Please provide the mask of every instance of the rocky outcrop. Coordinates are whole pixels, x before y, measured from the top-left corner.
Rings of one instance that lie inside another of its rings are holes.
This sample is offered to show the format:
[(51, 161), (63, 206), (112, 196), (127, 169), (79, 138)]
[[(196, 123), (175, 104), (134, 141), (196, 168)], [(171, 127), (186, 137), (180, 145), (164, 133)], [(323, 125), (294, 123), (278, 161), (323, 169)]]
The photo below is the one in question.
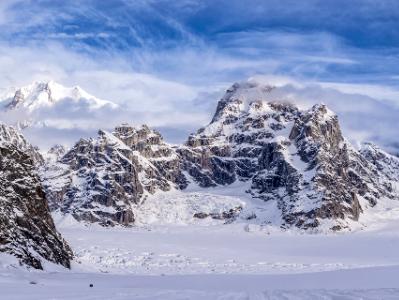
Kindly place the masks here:
[(140, 156), (144, 157), (149, 162), (141, 161), (143, 162), (137, 161), (137, 164), (141, 164), (145, 174), (145, 178), (142, 183), (148, 192), (153, 193), (157, 190), (167, 191), (174, 187), (181, 189), (184, 189), (187, 185), (187, 180), (183, 174), (182, 174), (180, 158), (172, 147), (164, 142), (162, 136), (156, 131), (144, 125), (137, 129), (126, 124), (125, 124), (115, 128), (114, 135), (118, 138), (133, 151)]
[(23, 263), (42, 270), (42, 259), (69, 267), (72, 256), (72, 251), (56, 230), (51, 216), (45, 195), (35, 168), (35, 157), (40, 154), (32, 155), (33, 149), (15, 129), (4, 125), (0, 125), (0, 251), (14, 255)]
[(0, 123), (0, 137), (1, 141), (2, 141), (8, 145), (20, 150), (28, 154), (33, 160), (35, 165), (38, 166), (43, 165), (44, 161), (43, 157), (39, 152), (37, 147), (35, 147), (28, 143), (19, 130), (14, 127), (5, 125)]
[(99, 131), (98, 138), (86, 140), (82, 139), (55, 164), (47, 167), (43, 175), (46, 189), (53, 209), (59, 209), (64, 213), (71, 213), (76, 219), (99, 223), (105, 225), (113, 225), (117, 224), (128, 225), (134, 222), (133, 206), (138, 204), (145, 200), (146, 196), (157, 191), (167, 191), (173, 188), (184, 188), (187, 184), (185, 178), (181, 172), (179, 157), (171, 147), (164, 143), (160, 134), (144, 126), (137, 129), (127, 125), (123, 125), (116, 128), (114, 132)]
[(210, 213), (198, 212), (193, 215), (194, 218), (200, 219), (204, 219), (209, 217), (216, 220), (224, 220), (226, 224), (235, 221), (242, 210), (242, 206), (240, 206), (229, 209), (228, 211), (224, 211), (221, 213)]

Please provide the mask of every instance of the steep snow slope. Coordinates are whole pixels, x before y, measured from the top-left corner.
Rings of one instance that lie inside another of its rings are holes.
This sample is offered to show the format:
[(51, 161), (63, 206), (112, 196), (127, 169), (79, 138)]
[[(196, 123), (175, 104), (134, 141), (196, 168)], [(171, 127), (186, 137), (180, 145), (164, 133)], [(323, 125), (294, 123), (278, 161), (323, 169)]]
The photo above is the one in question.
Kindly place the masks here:
[(391, 179), (394, 184), (396, 183), (396, 191), (399, 191), (399, 187), (397, 184), (399, 181), (399, 157), (391, 155), (385, 152), (380, 148), (378, 146), (371, 143), (367, 143), (363, 145), (360, 151), (363, 157), (367, 159), (370, 162), (376, 167), (378, 172), (380, 172), (387, 177)]

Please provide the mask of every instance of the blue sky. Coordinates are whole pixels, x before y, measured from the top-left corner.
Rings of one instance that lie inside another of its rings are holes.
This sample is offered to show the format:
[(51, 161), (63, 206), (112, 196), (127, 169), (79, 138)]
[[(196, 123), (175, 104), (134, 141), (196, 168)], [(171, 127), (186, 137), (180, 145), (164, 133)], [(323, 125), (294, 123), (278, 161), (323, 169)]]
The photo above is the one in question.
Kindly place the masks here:
[[(193, 82), (206, 80), (196, 75), (209, 76), (221, 81), (229, 81), (264, 72), (276, 74), (330, 81), (380, 83), (396, 85), (398, 80), (399, 16), (399, 1), (339, 1), (273, 1), (190, 1), (137, 1), (118, 0), (96, 1), (6, 1), (4, 7), (0, 38), (13, 45), (23, 46), (28, 44), (39, 45), (49, 43), (58, 43), (75, 52), (97, 57), (118, 56), (127, 60), (134, 71), (145, 72), (167, 76), (171, 75)], [(208, 64), (212, 64), (207, 60), (216, 59), (216, 66), (194, 66), (204, 60)], [(227, 67), (217, 65), (226, 61), (230, 62)], [(184, 56), (179, 60), (179, 53)]]
[[(366, 0), (274, 1), (234, 1), (197, 1), (193, 0), (167, 1), (135, 0), (39, 1), (2, 0), (0, 6), (0, 63), (3, 73), (0, 77), (0, 86), (21, 85), (34, 80), (53, 79), (67, 85), (79, 84), (94, 95), (140, 108), (132, 118), (138, 122), (146, 122), (163, 129), (172, 139), (185, 135), (186, 131), (178, 129), (183, 125), (191, 131), (207, 122), (218, 98), (231, 83), (257, 75), (267, 75), (275, 81), (325, 85), (345, 94), (361, 94), (394, 106), (399, 102), (397, 86), (399, 82), (399, 2), (388, 0), (372, 1)], [(173, 112), (191, 114), (185, 122), (170, 121), (165, 116)], [(374, 132), (370, 139), (382, 139)]]

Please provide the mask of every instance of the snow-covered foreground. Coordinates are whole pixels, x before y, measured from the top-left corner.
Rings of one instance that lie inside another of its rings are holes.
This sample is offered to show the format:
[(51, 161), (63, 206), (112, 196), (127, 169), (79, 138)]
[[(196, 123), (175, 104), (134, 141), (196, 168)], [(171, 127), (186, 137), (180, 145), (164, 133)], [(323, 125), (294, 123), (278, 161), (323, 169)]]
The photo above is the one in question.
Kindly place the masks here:
[[(120, 300), (145, 299), (173, 300), (178, 299), (221, 299), (344, 299), (399, 299), (399, 288), (397, 280), (399, 273), (399, 267), (386, 267), (384, 268), (375, 268), (289, 275), (188, 275), (184, 276), (174, 275), (161, 276), (123, 275), (109, 274), (64, 272), (56, 273), (15, 273), (11, 276), (0, 275), (1, 299), (30, 299), (34, 300), (61, 299), (116, 299)], [(88, 286), (93, 283), (93, 287)]]
[(71, 245), (76, 255), (75, 271), (82, 271), (133, 274), (165, 275), (178, 274), (272, 274), (313, 272), (364, 267), (399, 265), (399, 234), (360, 232), (335, 235), (318, 235), (300, 234), (293, 232), (272, 232), (255, 225), (230, 224), (215, 226), (157, 226), (125, 229), (106, 229), (95, 227), (85, 229), (79, 228), (61, 228), (61, 232)]
[(243, 196), (235, 197), (233, 192), (223, 197), (214, 190), (215, 195), (191, 191), (185, 195), (174, 193), (151, 199), (141, 208), (139, 226), (131, 228), (106, 228), (96, 225), (86, 226), (71, 219), (55, 215), (57, 227), (72, 247), (76, 257), (70, 271), (47, 264), (45, 272), (22, 269), (4, 255), (0, 256), (0, 299), (183, 299), (399, 299), (399, 242), (398, 209), (384, 207), (378, 208), (373, 215), (364, 214), (364, 223), (369, 225), (351, 232), (311, 234), (293, 230), (282, 231), (276, 226), (260, 224), (240, 219), (230, 224), (223, 224), (224, 220), (202, 219), (193, 219), (191, 214), (198, 209), (207, 213), (218, 212), (243, 203), (244, 214), (254, 211), (259, 215), (261, 211), (256, 200), (251, 201)]
[(254, 225), (249, 227), (241, 224), (206, 226), (197, 225), (183, 226), (156, 226), (125, 229), (117, 228), (107, 229), (95, 226), (88, 227), (64, 222), (60, 229), (73, 248), (77, 257), (71, 272), (49, 265), (46, 272), (14, 269), (7, 264), (1, 267), (0, 278), (1, 299), (282, 299), (358, 299), (399, 299), (399, 232), (393, 226), (375, 230), (341, 234), (322, 234), (312, 235), (295, 232), (273, 232)]

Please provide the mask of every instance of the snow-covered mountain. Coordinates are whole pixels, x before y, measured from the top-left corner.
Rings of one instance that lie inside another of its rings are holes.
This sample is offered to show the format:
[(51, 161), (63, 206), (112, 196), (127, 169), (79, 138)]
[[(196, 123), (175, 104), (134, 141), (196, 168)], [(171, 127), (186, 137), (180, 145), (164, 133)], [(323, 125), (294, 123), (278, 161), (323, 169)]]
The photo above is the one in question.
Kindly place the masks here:
[(0, 252), (5, 252), (16, 256), (21, 262), (36, 268), (41, 268), (43, 259), (69, 267), (72, 253), (69, 247), (56, 230), (49, 209), (45, 195), (36, 171), (36, 165), (38, 153), (32, 155), (35, 151), (15, 128), (0, 124)]
[[(395, 182), (399, 179), (397, 172), (389, 177), (384, 171), (388, 164), (378, 169), (363, 152), (356, 151), (342, 136), (337, 116), (324, 105), (316, 105), (309, 109), (301, 109), (283, 99), (278, 99), (273, 87), (252, 82), (245, 82), (240, 84), (234, 84), (220, 101), (211, 123), (189, 138), (185, 147), (179, 149), (184, 162), (184, 168), (203, 187), (230, 184), (238, 180), (251, 183), (249, 192), (255, 197), (270, 201), (276, 201), (283, 218), (283, 226), (294, 225), (301, 228), (317, 227), (323, 221), (332, 220), (330, 228), (337, 230), (348, 226), (347, 219), (358, 220), (363, 208), (376, 205), (380, 199), (399, 200), (399, 190)], [(399, 161), (394, 157), (375, 147), (376, 152), (388, 160)], [(396, 170), (398, 166), (391, 166)]]
[(110, 114), (118, 114), (120, 107), (115, 103), (105, 100), (100, 99), (88, 93), (78, 86), (70, 87), (66, 87), (53, 81), (39, 81), (20, 88), (12, 88), (0, 95), (0, 113), (3, 121), (9, 125), (14, 126), (24, 131), (25, 136), (33, 143), (42, 147), (49, 148), (51, 145), (47, 138), (56, 132), (60, 132), (60, 139), (56, 142), (64, 144), (70, 144), (85, 132), (86, 135), (93, 134), (101, 123), (100, 119), (104, 118)]
[(80, 102), (84, 102), (92, 109), (96, 109), (108, 105), (115, 108), (117, 105), (111, 102), (97, 98), (86, 92), (78, 86), (72, 87), (66, 87), (53, 81), (37, 81), (18, 89), (13, 88), (4, 95), (0, 101), (5, 109), (11, 110), (16, 109), (23, 108), (30, 112), (38, 110), (45, 107), (50, 107), (58, 103), (67, 99), (77, 103)]
[(205, 193), (215, 187), (241, 186), (240, 194), (246, 192), (250, 199), (259, 199), (263, 204), (249, 214), (243, 205), (227, 205), (226, 210), (215, 213), (201, 211), (200, 207), (192, 214), (197, 218), (218, 218), (230, 222), (242, 214), (242, 218), (262, 224), (271, 224), (283, 227), (315, 228), (321, 225), (328, 229), (337, 230), (350, 227), (351, 223), (356, 222), (364, 211), (371, 210), (380, 202), (399, 201), (399, 159), (373, 146), (357, 151), (342, 136), (337, 116), (324, 105), (316, 105), (309, 109), (299, 108), (284, 98), (277, 88), (249, 81), (234, 84), (220, 101), (211, 123), (189, 137), (185, 145), (173, 147), (164, 142), (159, 134), (145, 126), (136, 129), (126, 125), (117, 127), (113, 133), (100, 131), (97, 140), (81, 140), (55, 164), (48, 166), (43, 176), (52, 207), (81, 220), (99, 222), (103, 224), (133, 224), (140, 213), (139, 207), (152, 195), (172, 190), (185, 190), (188, 185), (202, 187)]

